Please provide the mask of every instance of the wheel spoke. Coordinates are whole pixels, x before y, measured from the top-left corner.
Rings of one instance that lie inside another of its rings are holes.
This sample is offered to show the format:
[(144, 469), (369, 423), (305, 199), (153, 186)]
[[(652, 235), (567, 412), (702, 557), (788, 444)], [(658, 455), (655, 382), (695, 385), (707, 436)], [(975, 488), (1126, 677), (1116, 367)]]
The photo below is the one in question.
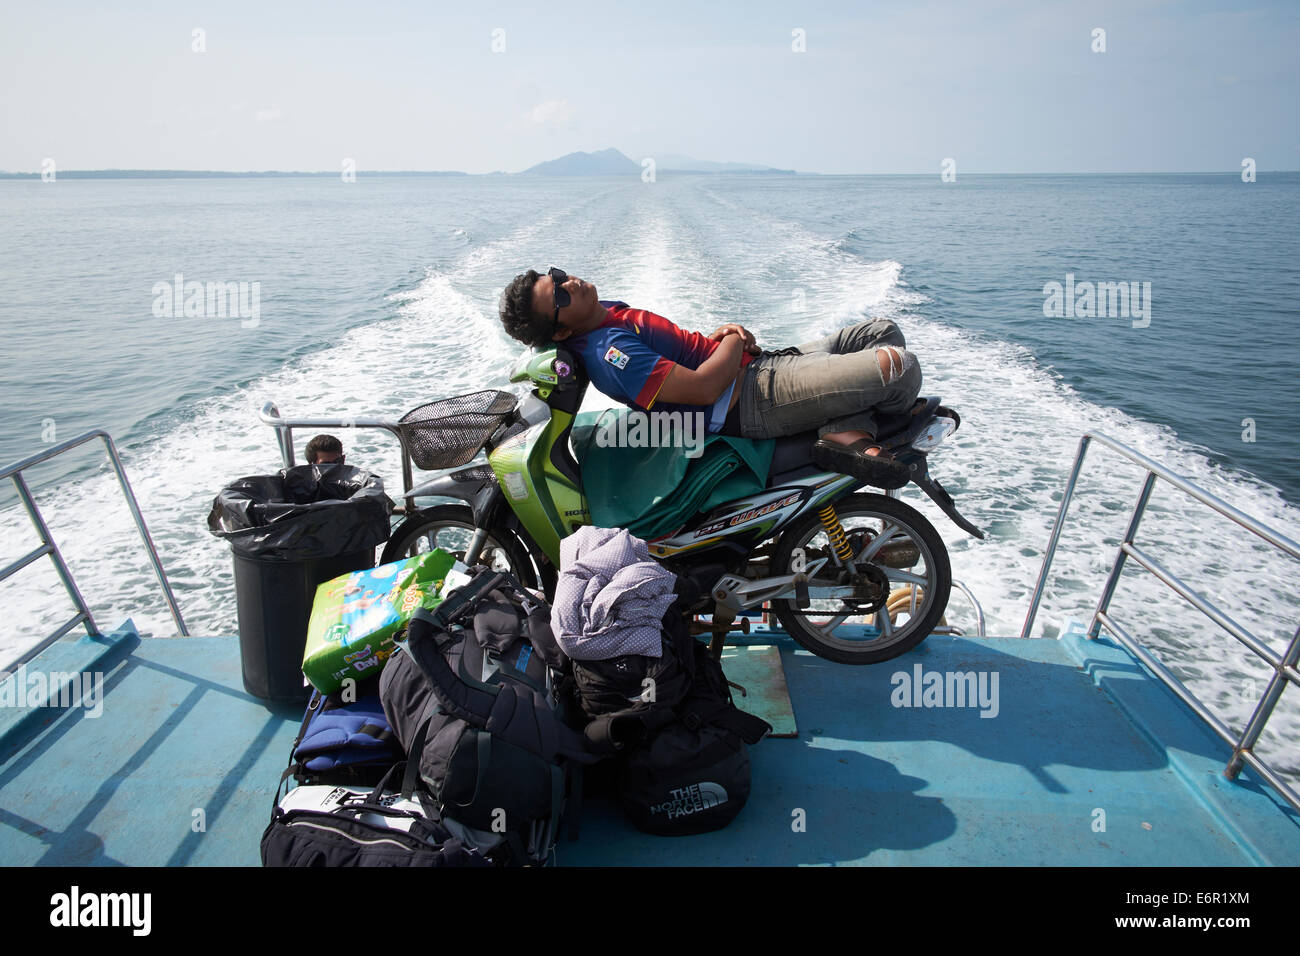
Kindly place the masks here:
[(897, 525), (891, 522), (887, 522), (881, 531), (856, 559), (858, 561), (870, 561), (879, 550), (892, 539), (895, 532), (899, 530)]
[(845, 614), (840, 614), (821, 625), (819, 629), (828, 635), (843, 623), (851, 615)]
[(879, 629), (883, 638), (892, 638), (895, 632), (893, 623), (887, 607), (882, 607), (876, 614)]
[(900, 581), (922, 586), (928, 586), (930, 583), (928, 575), (919, 575), (913, 572), (905, 571), (886, 567), (881, 569), (889, 581), (893, 582)]

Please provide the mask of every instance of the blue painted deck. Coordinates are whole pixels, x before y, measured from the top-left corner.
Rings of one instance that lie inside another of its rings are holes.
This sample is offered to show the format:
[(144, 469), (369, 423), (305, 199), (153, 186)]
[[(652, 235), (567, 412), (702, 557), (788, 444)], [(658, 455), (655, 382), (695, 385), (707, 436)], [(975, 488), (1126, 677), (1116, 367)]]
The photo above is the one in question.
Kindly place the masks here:
[[(1104, 642), (933, 637), (907, 656), (876, 667), (847, 667), (815, 658), (783, 638), (778, 642), (800, 731), (796, 739), (766, 739), (752, 749), (754, 794), (737, 820), (723, 832), (675, 839), (641, 835), (604, 801), (587, 801), (579, 842), (559, 844), (560, 864), (689, 865), (811, 864), (1024, 865), (1300, 865), (1300, 819), (1247, 770), (1235, 784), (1221, 777), (1227, 749), (1123, 650)], [(43, 670), (99, 669), (105, 673), (103, 715), (90, 718), (83, 709), (0, 709), (0, 861), (10, 865), (256, 865), (271, 800), (302, 712), (270, 710), (243, 692), (235, 638), (139, 639), (126, 627), (111, 637), (58, 644), (31, 666)], [(893, 707), (891, 676), (920, 666), (927, 671), (997, 672), (1000, 710), (996, 719), (981, 718), (977, 709)], [(1093, 829), (1104, 810), (1105, 832)]]

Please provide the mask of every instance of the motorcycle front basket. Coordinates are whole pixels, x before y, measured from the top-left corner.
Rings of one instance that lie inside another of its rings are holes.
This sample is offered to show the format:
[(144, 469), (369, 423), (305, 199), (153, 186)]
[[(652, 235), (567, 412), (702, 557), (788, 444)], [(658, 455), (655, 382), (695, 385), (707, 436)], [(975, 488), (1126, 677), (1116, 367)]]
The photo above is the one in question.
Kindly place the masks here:
[(516, 405), (516, 398), (512, 393), (495, 390), (485, 390), (421, 405), (407, 413), (398, 421), (414, 465), (421, 470), (437, 470), (459, 466), (471, 461), (495, 429), (510, 417)]

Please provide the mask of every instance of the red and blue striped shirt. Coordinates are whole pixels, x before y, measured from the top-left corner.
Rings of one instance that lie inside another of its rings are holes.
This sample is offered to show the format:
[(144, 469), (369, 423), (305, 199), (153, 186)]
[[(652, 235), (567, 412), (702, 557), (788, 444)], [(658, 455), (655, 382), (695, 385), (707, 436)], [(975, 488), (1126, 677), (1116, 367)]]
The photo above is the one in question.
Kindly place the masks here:
[[(725, 420), (734, 383), (729, 385), (712, 407), (657, 402), (658, 393), (675, 364), (695, 371), (721, 344), (698, 332), (688, 332), (662, 316), (642, 309), (634, 309), (620, 301), (601, 301), (607, 312), (604, 322), (592, 331), (571, 338), (564, 343), (579, 356), (592, 383), (603, 393), (631, 407), (644, 411), (708, 411), (709, 417), (708, 432), (716, 432)], [(754, 359), (747, 351), (741, 357), (741, 368)]]

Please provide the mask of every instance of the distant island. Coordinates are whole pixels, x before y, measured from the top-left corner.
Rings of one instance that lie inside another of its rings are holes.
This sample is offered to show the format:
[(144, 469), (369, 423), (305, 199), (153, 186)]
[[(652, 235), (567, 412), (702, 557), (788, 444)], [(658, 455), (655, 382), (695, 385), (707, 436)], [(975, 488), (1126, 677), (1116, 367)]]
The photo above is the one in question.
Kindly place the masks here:
[[(495, 172), (474, 174), (458, 171), (374, 171), (359, 169), (356, 175), (372, 177), (427, 176), (494, 176), (513, 175), (538, 176), (641, 176), (644, 167), (617, 149), (609, 148), (594, 152), (573, 152), (555, 159), (542, 162), (516, 173)], [(338, 177), (341, 171), (275, 171), (161, 170), (122, 169), (90, 170), (58, 170), (55, 178), (79, 179), (253, 178), (276, 177)], [(678, 154), (653, 155), (656, 174), (665, 173), (754, 173), (795, 175), (795, 171), (747, 163), (698, 160)], [(0, 172), (0, 179), (40, 179), (40, 172)]]
[[(56, 179), (161, 179), (184, 178), (241, 178), (340, 177), (340, 171), (274, 171), (162, 170), (121, 169), (93, 170), (70, 170), (56, 169)], [(456, 171), (368, 171), (362, 170), (359, 174), (369, 176), (448, 176), (465, 177), (473, 174)], [(0, 179), (40, 179), (42, 173), (10, 172), (0, 172)]]

